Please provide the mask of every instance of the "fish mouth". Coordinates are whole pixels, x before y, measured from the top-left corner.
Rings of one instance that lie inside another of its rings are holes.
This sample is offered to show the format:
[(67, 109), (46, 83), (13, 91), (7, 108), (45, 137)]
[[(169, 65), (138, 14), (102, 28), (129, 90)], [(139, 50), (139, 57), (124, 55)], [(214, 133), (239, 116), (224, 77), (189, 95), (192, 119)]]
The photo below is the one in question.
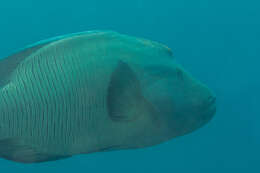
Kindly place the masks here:
[(205, 107), (204, 105), (205, 111), (203, 111), (202, 115), (202, 119), (204, 123), (206, 123), (212, 119), (212, 118), (215, 114), (217, 109), (216, 104), (216, 97), (214, 96), (210, 96), (207, 100)]
[(216, 97), (214, 96), (210, 96), (208, 99), (207, 104), (206, 108), (207, 106), (207, 108), (204, 113), (205, 120), (206, 118), (208, 121), (212, 119), (212, 118), (216, 112)]

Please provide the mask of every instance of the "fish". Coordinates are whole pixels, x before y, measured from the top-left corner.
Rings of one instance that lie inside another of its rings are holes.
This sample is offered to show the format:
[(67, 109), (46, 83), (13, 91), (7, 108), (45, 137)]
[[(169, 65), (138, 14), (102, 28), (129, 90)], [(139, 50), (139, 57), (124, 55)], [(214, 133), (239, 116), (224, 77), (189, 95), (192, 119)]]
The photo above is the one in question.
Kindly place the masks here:
[(212, 91), (198, 80), (193, 78), (176, 60), (170, 48), (161, 43), (118, 33), (114, 31), (85, 31), (56, 37), (38, 42), (28, 46), (7, 57), (0, 60), (0, 157), (11, 161), (23, 163), (39, 163), (69, 158), (75, 155), (109, 151), (150, 147), (192, 132), (207, 124), (212, 118), (216, 111), (216, 98)]

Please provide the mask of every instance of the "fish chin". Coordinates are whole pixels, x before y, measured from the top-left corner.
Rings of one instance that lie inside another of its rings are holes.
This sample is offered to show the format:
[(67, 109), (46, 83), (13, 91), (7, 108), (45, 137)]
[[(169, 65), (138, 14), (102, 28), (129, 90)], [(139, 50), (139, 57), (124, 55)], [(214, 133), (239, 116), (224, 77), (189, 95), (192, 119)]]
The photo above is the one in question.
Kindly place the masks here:
[(211, 120), (215, 114), (216, 112), (216, 103), (215, 102), (211, 104), (210, 104), (206, 110), (202, 113), (202, 118), (204, 122), (204, 124), (205, 124)]

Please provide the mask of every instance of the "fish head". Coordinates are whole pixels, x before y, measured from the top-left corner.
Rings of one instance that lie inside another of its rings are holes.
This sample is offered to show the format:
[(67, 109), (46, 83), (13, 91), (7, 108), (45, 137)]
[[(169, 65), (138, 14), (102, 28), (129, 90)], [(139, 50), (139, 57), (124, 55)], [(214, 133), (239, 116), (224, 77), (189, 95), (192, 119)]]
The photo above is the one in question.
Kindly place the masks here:
[(128, 130), (117, 130), (119, 134), (127, 138), (127, 143), (128, 147), (146, 146), (158, 144), (171, 138), (184, 135), (200, 128), (211, 120), (216, 111), (216, 98), (210, 89), (202, 83), (193, 77), (186, 71), (181, 66), (175, 59), (171, 50), (165, 45), (155, 42), (143, 39), (139, 39), (126, 37), (122, 37), (120, 43), (116, 45), (116, 54), (112, 57), (120, 57), (120, 63), (115, 63), (117, 68), (113, 73), (112, 78), (108, 92), (109, 99), (108, 100), (109, 115), (113, 120), (122, 122), (122, 128)]
[[(199, 81), (195, 79), (179, 65), (176, 63), (169, 63), (166, 65), (161, 65), (151, 66), (146, 67), (149, 75), (146, 76), (143, 89), (144, 97), (159, 111), (158, 116), (164, 123), (165, 130), (164, 133), (169, 138), (183, 135), (191, 132), (201, 127), (211, 120), (216, 111), (216, 98), (212, 92), (204, 84)], [(148, 78), (149, 82), (146, 82)]]

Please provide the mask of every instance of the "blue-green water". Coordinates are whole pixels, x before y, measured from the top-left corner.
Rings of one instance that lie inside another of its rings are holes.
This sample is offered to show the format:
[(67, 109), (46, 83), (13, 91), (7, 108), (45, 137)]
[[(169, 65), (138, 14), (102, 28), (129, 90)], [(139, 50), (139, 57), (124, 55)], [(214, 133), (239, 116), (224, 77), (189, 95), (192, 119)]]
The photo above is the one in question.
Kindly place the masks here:
[(0, 57), (5, 57), (15, 50), (37, 41), (51, 37), (79, 31), (102, 29), (114, 30), (122, 33), (146, 38), (167, 44), (173, 51), (174, 55), (181, 64), (196, 77), (208, 85), (217, 94), (217, 113), (213, 120), (203, 128), (191, 134), (178, 138), (157, 146), (144, 149), (101, 153), (77, 156), (69, 159), (40, 164), (26, 165), (0, 159), (0, 173), (27, 172), (60, 172), (64, 173), (75, 172), (104, 172), (123, 173), (143, 172), (156, 173), (160, 172), (167, 173), (217, 173), (221, 172), (260, 173), (260, 113), (259, 109), (260, 87), (260, 3), (256, 0), (220, 0), (216, 1), (206, 0), (159, 0), (84, 0), (62, 1), (48, 0), (42, 1), (24, 0), (0, 1)]

